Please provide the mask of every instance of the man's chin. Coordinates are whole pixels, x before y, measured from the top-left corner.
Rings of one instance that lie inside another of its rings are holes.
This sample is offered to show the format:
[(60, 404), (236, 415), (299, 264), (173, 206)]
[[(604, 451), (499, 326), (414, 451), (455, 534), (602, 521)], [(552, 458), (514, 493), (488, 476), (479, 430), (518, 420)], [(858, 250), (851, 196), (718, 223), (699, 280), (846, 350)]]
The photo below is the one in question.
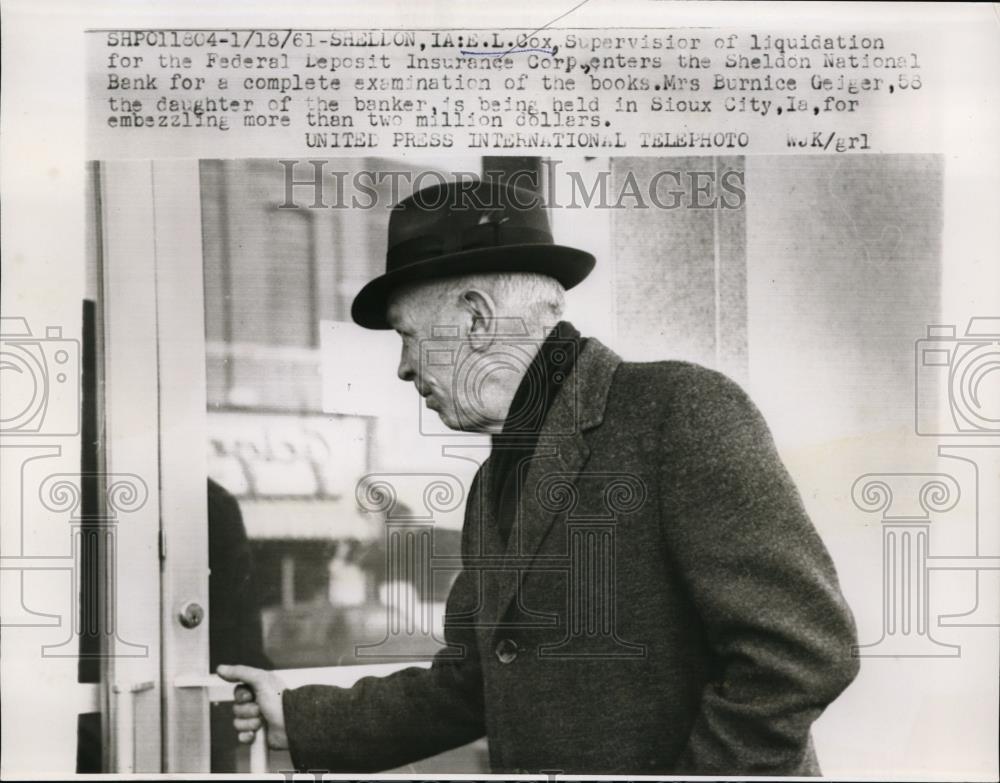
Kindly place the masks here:
[(464, 411), (460, 412), (451, 408), (444, 410), (439, 406), (436, 398), (429, 396), (425, 399), (426, 407), (437, 414), (442, 423), (450, 430), (459, 432), (476, 433), (485, 433), (493, 431), (492, 423), (481, 418), (470, 415)]
[(435, 412), (438, 416), (441, 422), (449, 429), (456, 431), (463, 431), (460, 420), (453, 412), (443, 410), (437, 405), (436, 401), (432, 396), (425, 398), (425, 404), (428, 410)]
[(439, 412), (439, 415), (443, 423), (450, 429), (463, 432), (483, 434), (498, 431), (502, 428), (503, 421), (495, 422), (484, 418), (474, 417), (467, 415), (460, 415), (452, 414), (447, 417)]
[(447, 414), (441, 411), (437, 411), (439, 417), (442, 423), (450, 430), (462, 432), (478, 432), (478, 428), (473, 427), (471, 422), (462, 420), (451, 414)]

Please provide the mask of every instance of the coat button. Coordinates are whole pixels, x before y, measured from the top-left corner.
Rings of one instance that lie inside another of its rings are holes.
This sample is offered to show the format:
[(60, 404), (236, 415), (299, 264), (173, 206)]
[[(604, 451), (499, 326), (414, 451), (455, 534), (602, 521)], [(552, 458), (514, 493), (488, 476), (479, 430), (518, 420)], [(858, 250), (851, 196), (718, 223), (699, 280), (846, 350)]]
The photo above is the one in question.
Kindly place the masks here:
[(512, 639), (503, 639), (496, 644), (495, 652), (497, 659), (503, 664), (508, 664), (513, 662), (518, 656), (518, 646)]

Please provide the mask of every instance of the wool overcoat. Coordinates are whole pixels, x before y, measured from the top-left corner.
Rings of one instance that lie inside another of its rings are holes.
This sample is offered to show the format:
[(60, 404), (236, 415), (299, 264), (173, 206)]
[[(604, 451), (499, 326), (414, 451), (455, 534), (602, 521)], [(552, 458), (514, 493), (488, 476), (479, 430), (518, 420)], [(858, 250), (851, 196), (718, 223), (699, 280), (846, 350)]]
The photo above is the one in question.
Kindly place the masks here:
[(841, 593), (833, 564), (806, 511), (759, 412), (740, 387), (717, 372), (683, 362), (627, 363), (595, 339), (588, 340), (545, 419), (534, 456), (518, 466), (518, 515), (506, 544), (496, 535), (495, 500), (488, 495), (489, 458), (474, 479), (466, 502), (461, 568), (448, 597), (445, 619), (446, 643), (429, 668), (412, 667), (383, 678), (364, 678), (350, 689), (309, 685), (282, 694), (292, 759), (298, 769), (363, 772), (389, 769), (487, 736), (493, 773), (558, 771), (581, 774), (819, 775), (810, 726), (857, 674), (854, 619)]

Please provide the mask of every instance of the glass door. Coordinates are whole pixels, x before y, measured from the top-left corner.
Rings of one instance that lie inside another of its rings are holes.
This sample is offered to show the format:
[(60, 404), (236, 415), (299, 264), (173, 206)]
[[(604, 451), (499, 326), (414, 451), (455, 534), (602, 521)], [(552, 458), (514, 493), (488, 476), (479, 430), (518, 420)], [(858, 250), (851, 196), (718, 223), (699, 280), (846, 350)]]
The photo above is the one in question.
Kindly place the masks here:
[[(439, 625), (450, 580), (417, 569), (396, 580), (391, 575), (387, 510), (365, 504), (366, 478), (386, 467), (385, 451), (410, 451), (390, 438), (400, 428), (419, 439), (418, 426), (399, 428), (384, 416), (397, 402), (362, 410), (330, 404), (323, 373), (329, 374), (329, 334), (351, 332), (350, 342), (372, 338), (350, 322), (349, 307), (355, 291), (383, 267), (388, 210), (401, 175), (378, 182), (378, 172), (417, 170), (410, 164), (370, 159), (324, 161), (210, 160), (199, 163), (207, 403), (205, 442), (207, 448), (210, 664), (235, 663), (278, 670), (287, 685), (322, 682), (347, 686), (362, 675), (382, 673), (416, 663), (425, 665), (441, 645)], [(230, 686), (210, 684), (212, 772), (257, 771), (265, 764), (261, 752), (250, 756), (238, 743), (231, 723)], [(395, 377), (396, 336), (384, 334), (387, 351), (367, 354), (366, 376), (381, 372), (386, 386), (399, 386), (398, 405), (416, 414), (416, 404)], [(461, 514), (453, 514), (451, 523), (433, 531), (436, 554), (458, 556)], [(425, 768), (473, 772), (481, 769), (476, 750)], [(370, 208), (343, 208), (360, 180), (379, 191)], [(265, 763), (272, 771), (292, 769), (287, 753), (271, 752)], [(289, 184), (313, 180), (329, 189), (316, 200), (314, 187)], [(402, 626), (416, 633), (393, 633)]]
[[(99, 164), (102, 295), (105, 340), (106, 460), (109, 468), (141, 475), (149, 495), (142, 523), (121, 531), (117, 569), (121, 638), (146, 644), (147, 655), (129, 657), (124, 646), (108, 658), (112, 755), (109, 772), (226, 772), (292, 769), (287, 753), (267, 753), (261, 740), (251, 750), (236, 743), (230, 716), (231, 687), (211, 673), (220, 662), (277, 669), (289, 688), (308, 683), (352, 684), (358, 677), (426, 663), (440, 645), (443, 603), (452, 578), (411, 570), (402, 581), (391, 576), (388, 535), (417, 535), (405, 502), (393, 511), (364, 505), (365, 477), (390, 468), (400, 472), (387, 453), (422, 465), (420, 431), (370, 412), (323, 409), (321, 335), (345, 324), (354, 291), (382, 265), (389, 193), (380, 194), (380, 210), (284, 210), (286, 169), (281, 161), (159, 161)], [(478, 744), (411, 767), (413, 771), (483, 772), (485, 748)], [(434, 533), (434, 554), (453, 559), (458, 553), (462, 509), (456, 506)], [(356, 174), (379, 164), (356, 159), (335, 164)], [(386, 383), (395, 383), (395, 361), (386, 360)], [(420, 625), (419, 643), (404, 632)], [(407, 415), (417, 412), (416, 401), (407, 400)]]

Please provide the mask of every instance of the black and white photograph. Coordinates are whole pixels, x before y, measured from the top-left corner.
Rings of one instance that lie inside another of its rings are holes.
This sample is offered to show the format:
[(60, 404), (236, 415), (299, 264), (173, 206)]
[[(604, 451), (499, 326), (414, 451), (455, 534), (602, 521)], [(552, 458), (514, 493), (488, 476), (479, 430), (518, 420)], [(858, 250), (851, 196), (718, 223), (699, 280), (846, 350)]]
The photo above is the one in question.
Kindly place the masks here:
[[(0, 372), (2, 778), (249, 775), (288, 780), (408, 779), (673, 779), (996, 780), (1000, 693), (1000, 231), (996, 220), (1000, 114), (981, 91), (997, 86), (1000, 45), (984, 33), (990, 6), (908, 6), (914, 17), (894, 31), (887, 7), (835, 3), (823, 12), (768, 4), (626, 3), (620, 27), (608, 2), (523, 7), (517, 28), (445, 4), (425, 20), (390, 3), (295, 17), (265, 25), (279, 11), (224, 8), (66, 18), (80, 61), (68, 128), (80, 138), (54, 162), (37, 161), (47, 137), (29, 138), (16, 101), (53, 111), (7, 64), (29, 57), (4, 24), (3, 291)], [(41, 46), (38, 14), (10, 2), (5, 18)], [(969, 60), (944, 77), (942, 67), (964, 45)]]

